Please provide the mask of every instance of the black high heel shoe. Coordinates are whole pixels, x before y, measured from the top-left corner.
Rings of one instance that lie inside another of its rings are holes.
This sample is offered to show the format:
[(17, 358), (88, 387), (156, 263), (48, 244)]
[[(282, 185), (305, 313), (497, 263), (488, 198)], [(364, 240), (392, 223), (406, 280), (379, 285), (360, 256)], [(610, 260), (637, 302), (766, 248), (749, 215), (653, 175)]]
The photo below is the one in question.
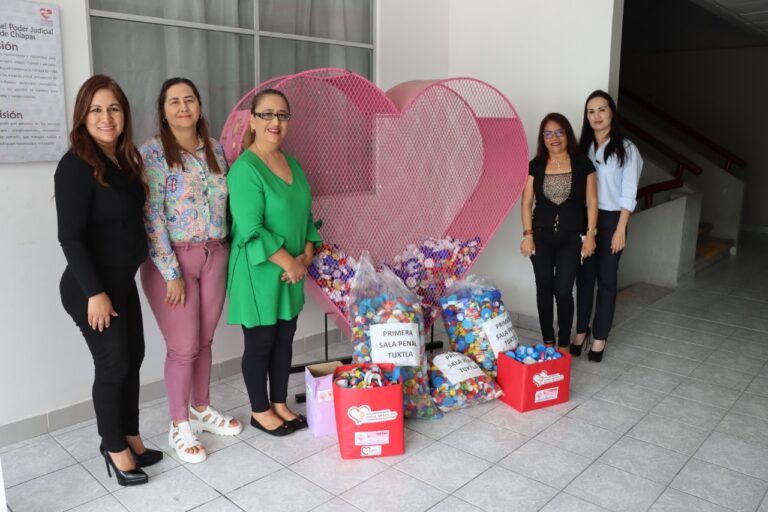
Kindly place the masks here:
[(607, 342), (605, 343), (601, 351), (594, 351), (590, 346), (590, 349), (587, 355), (588, 355), (588, 360), (598, 363), (602, 361), (606, 346)]
[(163, 452), (159, 450), (150, 449), (145, 447), (145, 451), (141, 454), (136, 453), (132, 448), (130, 448), (133, 458), (137, 465), (137, 466), (141, 468), (150, 466), (155, 464), (159, 462), (163, 459)]
[(585, 336), (581, 344), (577, 345), (571, 341), (569, 348), (569, 352), (571, 356), (576, 357), (580, 356), (584, 347), (587, 346), (590, 339), (591, 334), (591, 330), (587, 329)]
[(100, 446), (100, 452), (104, 458), (106, 465), (109, 477), (112, 476), (110, 468), (114, 469), (116, 479), (118, 484), (122, 486), (131, 486), (140, 485), (148, 483), (148, 475), (141, 469), (137, 467), (131, 470), (124, 471), (117, 468), (108, 451)]

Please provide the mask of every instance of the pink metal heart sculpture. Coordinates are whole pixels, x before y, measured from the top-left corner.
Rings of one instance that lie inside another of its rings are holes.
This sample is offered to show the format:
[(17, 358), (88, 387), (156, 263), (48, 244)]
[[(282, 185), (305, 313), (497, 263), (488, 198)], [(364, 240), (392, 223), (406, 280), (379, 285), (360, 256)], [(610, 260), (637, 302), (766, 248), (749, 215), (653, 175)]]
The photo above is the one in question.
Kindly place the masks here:
[[(255, 93), (268, 87), (284, 91), (290, 102), (292, 115), (283, 149), (298, 158), (313, 189), (313, 215), (323, 221), (321, 234), (326, 242), (319, 252), (306, 287), (328, 312), (336, 313), (337, 324), (348, 336), (350, 329), (345, 316), (350, 257), (357, 257), (367, 249), (376, 262), (390, 266), (424, 302), (426, 328), (433, 323), (438, 308), (433, 308), (446, 286), (466, 273), (519, 198), (527, 176), (528, 161), (527, 144), (522, 123), (510, 102), (494, 87), (472, 78), (404, 82), (385, 93), (364, 77), (341, 69), (317, 69), (266, 81), (244, 96), (232, 110), (220, 138), (231, 164), (241, 152), (243, 137), (249, 127), (250, 103)], [(321, 270), (323, 258), (330, 266)]]

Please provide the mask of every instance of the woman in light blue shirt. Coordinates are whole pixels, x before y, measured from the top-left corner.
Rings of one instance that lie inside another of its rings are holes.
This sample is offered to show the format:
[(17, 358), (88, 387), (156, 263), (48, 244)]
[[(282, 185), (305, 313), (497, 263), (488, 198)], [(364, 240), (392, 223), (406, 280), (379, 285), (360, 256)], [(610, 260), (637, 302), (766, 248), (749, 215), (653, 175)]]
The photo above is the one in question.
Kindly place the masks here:
[[(626, 244), (626, 230), (630, 215), (635, 208), (638, 184), (643, 162), (637, 147), (624, 137), (616, 118), (616, 104), (608, 93), (597, 89), (586, 100), (580, 143), (597, 170), (598, 214), (596, 241), (597, 246), (594, 255), (584, 259), (577, 280), (577, 334), (570, 348), (571, 355), (579, 356), (587, 339), (591, 337), (592, 341), (588, 356), (591, 361), (600, 362), (614, 317), (619, 259)], [(598, 289), (594, 316), (592, 319), (594, 288), (596, 281)]]

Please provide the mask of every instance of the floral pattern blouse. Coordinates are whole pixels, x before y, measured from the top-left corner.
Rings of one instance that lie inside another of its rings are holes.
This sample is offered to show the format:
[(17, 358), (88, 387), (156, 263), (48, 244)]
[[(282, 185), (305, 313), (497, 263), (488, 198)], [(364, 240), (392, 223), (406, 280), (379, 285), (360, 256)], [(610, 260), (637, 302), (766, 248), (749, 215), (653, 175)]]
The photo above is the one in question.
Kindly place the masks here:
[(158, 136), (154, 137), (141, 146), (140, 151), (143, 161), (145, 176), (149, 189), (149, 193), (144, 212), (145, 226), (149, 239), (150, 257), (166, 281), (181, 278), (181, 269), (171, 244), (225, 239), (229, 233), (226, 214), (228, 194), (226, 178), (227, 165), (222, 145), (210, 138), (222, 174), (215, 174), (209, 170), (202, 141), (193, 155), (185, 151), (181, 152), (183, 168), (169, 168), (165, 158), (163, 146)]

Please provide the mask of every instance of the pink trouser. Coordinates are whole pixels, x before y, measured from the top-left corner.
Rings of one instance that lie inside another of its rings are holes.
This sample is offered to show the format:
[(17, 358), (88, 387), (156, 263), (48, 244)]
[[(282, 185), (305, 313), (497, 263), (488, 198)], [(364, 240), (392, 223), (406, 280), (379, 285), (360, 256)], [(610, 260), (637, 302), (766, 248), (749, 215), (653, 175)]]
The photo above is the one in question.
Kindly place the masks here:
[(172, 421), (185, 421), (189, 418), (188, 405), (199, 406), (209, 406), (209, 388), (212, 358), (211, 345), (214, 332), (220, 318), (225, 298), (229, 250), (228, 246), (217, 241), (172, 244), (185, 282), (186, 305), (172, 308), (164, 302), (166, 295), (166, 282), (152, 261), (148, 259), (141, 267), (141, 279), (144, 291), (165, 340), (167, 349), (164, 375)]

